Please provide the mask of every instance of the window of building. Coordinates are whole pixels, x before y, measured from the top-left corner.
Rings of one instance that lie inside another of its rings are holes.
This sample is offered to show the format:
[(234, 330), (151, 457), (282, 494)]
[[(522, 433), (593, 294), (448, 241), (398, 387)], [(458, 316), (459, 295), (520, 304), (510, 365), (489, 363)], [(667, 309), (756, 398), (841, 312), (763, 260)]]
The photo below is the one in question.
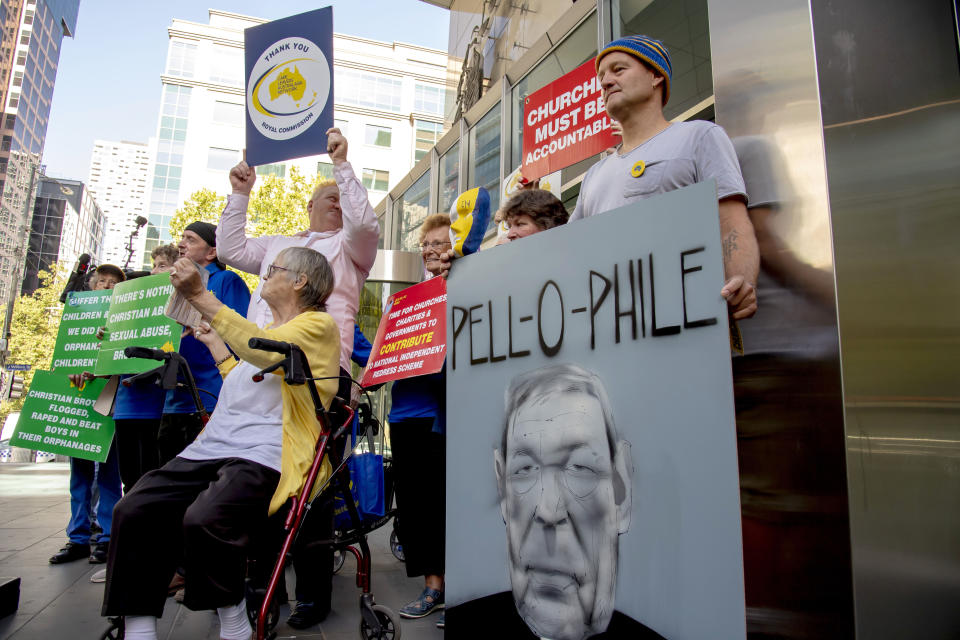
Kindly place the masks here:
[(13, 86), (19, 87), (22, 86), (24, 72), (16, 71), (13, 78), (12, 82)]
[(442, 124), (419, 120), (415, 120), (415, 163), (424, 157), (440, 138), (442, 133)]
[[(164, 93), (162, 111), (162, 116), (174, 116), (185, 119), (189, 113), (190, 87), (171, 84), (166, 84), (164, 88)], [(187, 123), (184, 119), (184, 125)]]
[(244, 123), (244, 106), (241, 104), (219, 101), (215, 101), (213, 113), (213, 123), (222, 124), (241, 127)]
[(429, 197), (430, 171), (427, 171), (410, 187), (405, 191), (400, 200), (399, 249), (409, 251), (419, 251), (419, 229), (429, 212)]
[(332, 163), (322, 162), (317, 162), (317, 174), (321, 179), (326, 180), (334, 180), (334, 167)]
[(34, 20), (34, 11), (30, 10), (26, 10), (24, 13), (24, 17), (23, 22), (26, 25), (32, 25)]
[(286, 166), (281, 163), (279, 164), (268, 164), (257, 166), (256, 169), (258, 176), (275, 176), (279, 178), (284, 178), (285, 176)]
[(334, 119), (334, 127), (340, 129), (342, 135), (349, 138), (348, 132), (348, 128), (349, 122), (346, 120), (338, 119)]
[(30, 34), (26, 33), (22, 33), (20, 41), (20, 44), (24, 45), (28, 45), (30, 41)]
[(17, 107), (19, 103), (19, 98), (15, 95), (11, 95), (10, 99), (9, 99), (8, 103), (10, 107)]
[(455, 201), (458, 196), (459, 164), (459, 140), (440, 158), (439, 165), (441, 183), (440, 188), (439, 211), (444, 212), (448, 211)]
[(0, 150), (9, 151), (11, 147), (12, 140), (12, 136), (5, 135), (0, 142)]
[(228, 171), (239, 162), (241, 154), (239, 150), (214, 147), (210, 147), (208, 154), (208, 169), (219, 171)]
[(175, 191), (179, 190), (180, 185), (181, 171), (180, 167), (164, 165), (158, 164), (155, 168), (153, 185), (155, 190), (162, 189), (167, 189)]
[(443, 93), (443, 89), (438, 86), (428, 85), (417, 83), (415, 87), (414, 104), (414, 111), (418, 112), (438, 115), (442, 115), (444, 106)]
[(385, 192), (388, 188), (389, 178), (389, 172), (383, 170), (363, 168), (362, 173), (362, 183), (368, 190)]
[(195, 69), (195, 60), (197, 48), (196, 44), (175, 40), (171, 40), (168, 57), (167, 73), (170, 75), (176, 75), (188, 78), (193, 78)]
[(210, 67), (210, 81), (232, 85), (241, 86), (243, 82), (244, 67), (243, 50), (233, 47), (227, 47), (219, 45), (213, 45)]
[(619, 0), (619, 16), (614, 14), (615, 37), (625, 34), (642, 33), (661, 40), (671, 54), (672, 72), (670, 98), (664, 109), (664, 116), (668, 119), (678, 116), (713, 95), (712, 70), (708, 25), (707, 0), (694, 0), (684, 3), (682, 11), (676, 11), (676, 4), (665, 0)]
[(365, 144), (370, 145), (389, 148), (391, 146), (392, 132), (392, 128), (367, 124), (365, 128)]
[(26, 64), (27, 56), (26, 52), (21, 52), (23, 53), (18, 54), (16, 62), (16, 64), (21, 66)]
[[(469, 156), (467, 182), (470, 187), (483, 186), (489, 191), (491, 211), (496, 211), (499, 206), (500, 188), (500, 103), (498, 103), (469, 131)], [(490, 226), (495, 224), (491, 215)]]
[(402, 83), (399, 78), (335, 67), (335, 86), (336, 100), (344, 104), (352, 105), (397, 112), (401, 111)]

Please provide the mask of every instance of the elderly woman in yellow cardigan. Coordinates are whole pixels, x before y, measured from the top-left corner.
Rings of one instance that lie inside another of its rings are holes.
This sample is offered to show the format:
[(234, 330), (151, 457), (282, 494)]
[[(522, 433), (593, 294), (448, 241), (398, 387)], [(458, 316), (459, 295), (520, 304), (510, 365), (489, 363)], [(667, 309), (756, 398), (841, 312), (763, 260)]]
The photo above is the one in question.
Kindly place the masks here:
[[(109, 552), (103, 616), (125, 616), (127, 640), (156, 639), (156, 621), (162, 614), (169, 582), (180, 561), (186, 573), (184, 604), (191, 609), (218, 609), (223, 640), (246, 640), (252, 636), (244, 604), (244, 575), (250, 536), (291, 497), (301, 490), (319, 432), (312, 401), (307, 386), (286, 386), (279, 371), (254, 384), (252, 375), (282, 358), (277, 354), (248, 348), (249, 338), (258, 337), (297, 344), (305, 353), (314, 376), (328, 378), (315, 384), (327, 409), (337, 387), (340, 338), (336, 324), (323, 308), (334, 284), (333, 273), (325, 258), (313, 249), (294, 247), (283, 250), (269, 267), (262, 290), (275, 322), (262, 330), (226, 306), (203, 288), (198, 271), (189, 260), (179, 259), (171, 273), (171, 283), (200, 312), (207, 325), (196, 329), (197, 337), (207, 344), (225, 379), (218, 404), (203, 432), (178, 456), (162, 468), (146, 474), (117, 505), (114, 517), (114, 537)], [(316, 486), (328, 479), (331, 468), (325, 462)]]

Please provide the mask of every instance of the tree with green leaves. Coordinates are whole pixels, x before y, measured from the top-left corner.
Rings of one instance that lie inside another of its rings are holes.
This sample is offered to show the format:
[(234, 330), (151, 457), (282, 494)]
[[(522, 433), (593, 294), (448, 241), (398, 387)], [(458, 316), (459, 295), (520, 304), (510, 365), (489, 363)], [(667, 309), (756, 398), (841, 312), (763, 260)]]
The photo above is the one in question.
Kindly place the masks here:
[[(292, 167), (287, 178), (268, 176), (258, 179), (258, 186), (252, 193), (248, 209), (247, 236), (254, 237), (269, 235), (291, 235), (308, 229), (309, 223), (306, 205), (320, 177), (312, 180), (302, 174), (296, 167)], [(188, 224), (198, 220), (218, 224), (223, 209), (226, 203), (226, 198), (209, 189), (200, 189), (192, 194), (180, 209), (176, 211), (170, 222), (171, 237), (179, 238)], [(251, 290), (255, 289), (260, 277), (233, 269), (242, 277)]]
[[(9, 352), (8, 363), (27, 364), (31, 365), (31, 370), (22, 373), (27, 389), (36, 369), (45, 370), (49, 369), (62, 314), (63, 306), (59, 299), (69, 277), (69, 271), (66, 265), (59, 263), (39, 273), (40, 285), (33, 294), (20, 296), (15, 303), (10, 329)], [(4, 398), (0, 406), (0, 425), (9, 413), (21, 410), (24, 398), (9, 400)]]

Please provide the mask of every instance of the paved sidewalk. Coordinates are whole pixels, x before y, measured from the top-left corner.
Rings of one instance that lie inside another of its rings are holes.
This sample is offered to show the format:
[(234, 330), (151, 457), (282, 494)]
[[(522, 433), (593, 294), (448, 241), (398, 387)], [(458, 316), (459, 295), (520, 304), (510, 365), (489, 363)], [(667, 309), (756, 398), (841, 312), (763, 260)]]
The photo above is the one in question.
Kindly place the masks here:
[[(0, 464), (0, 576), (19, 576), (21, 580), (20, 608), (17, 612), (0, 620), (0, 639), (96, 640), (107, 626), (99, 614), (104, 585), (89, 583), (90, 576), (102, 566), (79, 561), (62, 565), (49, 565), (48, 560), (66, 541), (64, 530), (69, 517), (68, 463), (18, 464)], [(277, 630), (279, 638), (320, 638), (330, 640), (356, 640), (359, 636), (359, 591), (355, 585), (355, 561), (349, 555), (342, 570), (335, 576), (333, 611), (322, 624), (305, 631), (296, 631), (281, 623)], [(422, 580), (407, 578), (402, 564), (393, 557), (389, 549), (390, 525), (373, 533), (369, 539), (373, 557), (373, 591), (377, 602), (397, 610), (422, 590)], [(214, 612), (191, 612), (170, 598), (159, 626), (159, 638), (182, 640), (218, 639), (218, 620)], [(404, 620), (401, 627), (403, 639), (440, 640), (444, 632), (435, 626), (436, 614), (420, 620)], [(293, 594), (293, 574), (288, 568), (288, 591)], [(282, 621), (290, 612), (285, 605), (282, 609)]]

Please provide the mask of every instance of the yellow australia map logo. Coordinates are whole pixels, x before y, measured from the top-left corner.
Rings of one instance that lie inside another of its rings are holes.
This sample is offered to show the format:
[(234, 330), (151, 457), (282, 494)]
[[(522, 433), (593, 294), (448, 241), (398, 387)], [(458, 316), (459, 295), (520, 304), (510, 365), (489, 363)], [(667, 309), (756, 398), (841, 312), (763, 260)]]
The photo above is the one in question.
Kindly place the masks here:
[(273, 43), (262, 52), (252, 70), (247, 84), (247, 112), (257, 130), (266, 137), (276, 140), (285, 140), (293, 138), (307, 130), (317, 120), (330, 99), (331, 88), (330, 65), (321, 48), (311, 41), (301, 37), (288, 37)]

